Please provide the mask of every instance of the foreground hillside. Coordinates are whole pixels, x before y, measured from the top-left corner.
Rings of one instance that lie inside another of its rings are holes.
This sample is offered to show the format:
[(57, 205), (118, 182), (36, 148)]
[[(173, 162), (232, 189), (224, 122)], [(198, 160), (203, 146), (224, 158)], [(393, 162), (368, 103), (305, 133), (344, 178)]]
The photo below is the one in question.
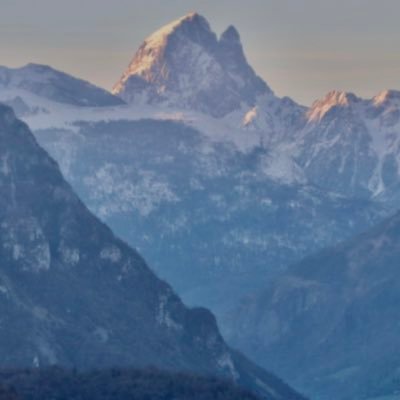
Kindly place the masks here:
[(225, 377), (252, 389), (271, 399), (300, 398), (276, 378), (251, 363), (228, 347), (219, 333), (214, 317), (207, 309), (187, 309), (168, 285), (157, 278), (138, 254), (114, 236), (110, 229), (94, 217), (81, 202), (63, 178), (57, 165), (37, 143), (26, 125), (17, 119), (10, 108), (0, 105), (0, 308), (2, 323), (0, 330), (0, 359), (3, 366), (23, 367), (52, 365), (56, 364), (84, 368), (115, 366), (142, 366), (153, 365), (173, 370), (185, 370)]

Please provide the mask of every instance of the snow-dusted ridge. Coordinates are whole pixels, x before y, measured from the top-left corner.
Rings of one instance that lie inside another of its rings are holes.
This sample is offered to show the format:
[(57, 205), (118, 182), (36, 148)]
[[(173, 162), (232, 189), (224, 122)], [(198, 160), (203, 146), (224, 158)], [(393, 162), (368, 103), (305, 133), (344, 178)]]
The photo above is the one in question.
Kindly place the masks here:
[(323, 99), (316, 100), (312, 105), (307, 114), (309, 122), (320, 121), (324, 116), (328, 112), (334, 107), (346, 107), (352, 104), (358, 103), (362, 100), (355, 95), (355, 94), (342, 91), (333, 90), (326, 95)]
[(54, 127), (75, 129), (75, 121), (101, 121), (150, 119), (175, 120), (194, 127), (214, 141), (232, 142), (239, 150), (246, 151), (259, 147), (267, 149), (269, 156), (264, 171), (279, 180), (303, 183), (307, 181), (346, 195), (377, 196), (400, 181), (400, 91), (384, 90), (371, 99), (362, 99), (352, 93), (332, 91), (309, 108), (301, 106), (289, 98), (278, 98), (263, 80), (257, 76), (246, 60), (238, 31), (231, 25), (218, 37), (212, 30), (206, 18), (194, 12), (173, 21), (149, 36), (138, 50), (128, 68), (115, 86), (113, 92), (129, 104), (101, 89), (46, 66), (31, 64), (19, 69), (0, 68), (0, 99), (15, 108), (18, 114), (35, 130)]
[(122, 100), (108, 92), (86, 81), (79, 79), (60, 71), (54, 69), (50, 66), (31, 63), (19, 68), (14, 68), (0, 67), (0, 91), (7, 90), (20, 89), (25, 91), (56, 102), (81, 106), (104, 106), (119, 105), (124, 104)]
[[(137, 74), (145, 77), (149, 72), (154, 63), (158, 62), (158, 58), (163, 56), (169, 37), (172, 34), (178, 29), (189, 22), (193, 22), (194, 19), (201, 21), (205, 29), (212, 33), (208, 23), (204, 18), (193, 12), (174, 21), (162, 27), (145, 39), (139, 50), (141, 57), (135, 58), (129, 66), (129, 67), (125, 72), (121, 80), (115, 84), (112, 91), (114, 94), (118, 94), (123, 88), (125, 82), (132, 75)], [(152, 79), (150, 75), (148, 79)]]
[(396, 90), (384, 90), (374, 97), (373, 98), (373, 102), (375, 106), (381, 106), (390, 104), (393, 105), (400, 106), (400, 91)]

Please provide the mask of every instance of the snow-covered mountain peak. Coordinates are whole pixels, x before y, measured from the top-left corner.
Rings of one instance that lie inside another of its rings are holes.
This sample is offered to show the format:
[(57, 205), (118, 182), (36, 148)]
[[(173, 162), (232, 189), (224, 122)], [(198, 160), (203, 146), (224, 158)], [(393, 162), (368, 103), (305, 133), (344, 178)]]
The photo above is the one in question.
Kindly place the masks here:
[(372, 101), (375, 106), (396, 105), (400, 105), (400, 91), (394, 90), (384, 90), (374, 97), (373, 97)]
[(79, 79), (46, 65), (31, 63), (19, 68), (10, 68), (0, 66), (0, 89), (11, 92), (18, 92), (22, 91), (28, 93), (50, 100), (61, 103), (79, 106), (89, 106), (93, 107), (102, 106), (114, 106), (123, 104), (123, 101), (105, 90), (95, 86), (86, 81)]
[(308, 120), (311, 122), (320, 121), (332, 108), (336, 107), (340, 107), (344, 108), (360, 102), (362, 100), (353, 93), (335, 90), (328, 93), (323, 99), (316, 100), (311, 107), (308, 113)]
[(240, 35), (237, 29), (232, 25), (230, 25), (221, 35), (220, 41), (239, 42), (240, 42)]
[(30, 63), (18, 68), (14, 68), (0, 67), (0, 73), (4, 78), (2, 81), (0, 77), (0, 84), (7, 86), (28, 86), (28, 83), (41, 83), (50, 82), (53, 80), (62, 79), (68, 75), (49, 66), (35, 63)]
[(186, 35), (191, 36), (192, 41), (197, 39), (195, 33), (202, 31), (208, 33), (212, 33), (210, 26), (207, 20), (202, 16), (195, 12), (192, 12), (162, 27), (145, 39), (145, 45), (156, 47), (157, 46), (162, 46), (169, 37), (173, 34), (179, 32)]
[(55, 70), (51, 67), (48, 65), (33, 63), (29, 63), (20, 68), (22, 70), (33, 73), (35, 72), (39, 74), (41, 74), (55, 72)]
[(244, 69), (249, 76), (254, 75), (254, 72), (247, 62), (242, 45), (239, 32), (237, 30), (234, 26), (230, 25), (221, 35), (218, 44), (218, 54), (220, 61), (225, 67), (233, 72), (238, 71), (236, 72), (243, 75)]
[(140, 77), (149, 82), (157, 82), (168, 77), (161, 70), (166, 67), (164, 58), (168, 56), (168, 47), (174, 46), (172, 42), (178, 37), (179, 42), (191, 42), (196, 43), (201, 46), (215, 46), (217, 39), (215, 35), (211, 30), (207, 20), (197, 13), (193, 12), (186, 15), (162, 27), (146, 38), (136, 53), (128, 68), (119, 82), (113, 87), (113, 93), (118, 94), (124, 89), (124, 84), (133, 76)]
[(190, 13), (164, 26), (146, 38), (142, 46), (149, 50), (151, 49), (155, 53), (163, 51), (171, 38), (176, 35), (180, 35), (194, 42), (198, 42), (200, 44), (204, 44), (204, 41), (211, 40), (212, 43), (215, 38), (215, 34), (211, 30), (209, 23), (205, 18), (197, 13)]
[(221, 117), (239, 109), (244, 105), (248, 108), (254, 106), (259, 95), (271, 92), (263, 80), (257, 76), (246, 60), (238, 32), (232, 25), (219, 37), (212, 31), (206, 18), (196, 13), (191, 13), (166, 25), (148, 37), (139, 48), (128, 67), (113, 89), (113, 93), (119, 96), (128, 102), (138, 104), (157, 104), (170, 107), (204, 112), (215, 117)]

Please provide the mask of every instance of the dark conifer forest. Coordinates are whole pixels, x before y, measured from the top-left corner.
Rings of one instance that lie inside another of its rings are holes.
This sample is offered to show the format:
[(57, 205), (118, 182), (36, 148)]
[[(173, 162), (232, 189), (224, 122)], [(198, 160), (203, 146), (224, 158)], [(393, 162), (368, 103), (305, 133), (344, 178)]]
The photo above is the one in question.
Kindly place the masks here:
[(112, 369), (87, 372), (80, 372), (55, 367), (47, 369), (3, 370), (0, 374), (0, 400), (172, 400), (258, 400), (255, 396), (237, 387), (226, 381), (183, 373), (175, 374), (154, 369)]

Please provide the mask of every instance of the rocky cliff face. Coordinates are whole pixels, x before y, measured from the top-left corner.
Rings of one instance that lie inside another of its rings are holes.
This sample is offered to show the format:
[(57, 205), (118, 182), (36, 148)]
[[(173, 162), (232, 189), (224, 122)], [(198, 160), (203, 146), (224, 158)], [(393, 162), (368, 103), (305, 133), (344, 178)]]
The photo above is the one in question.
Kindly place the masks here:
[(312, 398), (325, 399), (337, 398), (342, 399), (396, 397), (398, 392), (398, 375), (399, 355), (395, 350), (399, 345), (399, 275), (398, 262), (400, 254), (400, 215), (397, 214), (368, 232), (339, 246), (328, 249), (295, 265), (286, 273), (263, 291), (243, 301), (241, 309), (232, 313), (232, 342), (254, 356), (263, 365), (274, 369)]
[(247, 62), (241, 45), (239, 35), (235, 28), (231, 26), (218, 38), (211, 29), (206, 19), (195, 12), (163, 27), (147, 38), (137, 52), (132, 61), (120, 80), (114, 87), (113, 92), (128, 102), (139, 104), (159, 104), (170, 107), (196, 110), (219, 117), (241, 108), (241, 105), (254, 106), (259, 95), (270, 93), (270, 89), (254, 72)]
[(303, 168), (309, 181), (327, 189), (336, 191), (348, 196), (355, 196), (367, 198), (383, 196), (389, 196), (399, 181), (400, 96), (398, 91), (385, 91), (369, 100), (361, 99), (352, 94), (340, 92), (332, 92), (323, 99), (314, 103), (311, 109), (307, 113), (308, 123), (299, 135), (300, 139), (298, 143), (295, 158)]
[(55, 162), (38, 145), (26, 125), (17, 119), (9, 107), (0, 106), (0, 261), (0, 307), (2, 316), (0, 357), (4, 366), (40, 366), (55, 364), (85, 368), (118, 365), (152, 365), (175, 370), (189, 370), (223, 376), (248, 386), (269, 398), (297, 398), (298, 396), (278, 380), (252, 364), (227, 346), (219, 333), (214, 317), (205, 309), (187, 309), (169, 286), (154, 275), (140, 256), (119, 239), (87, 210), (64, 180)]

